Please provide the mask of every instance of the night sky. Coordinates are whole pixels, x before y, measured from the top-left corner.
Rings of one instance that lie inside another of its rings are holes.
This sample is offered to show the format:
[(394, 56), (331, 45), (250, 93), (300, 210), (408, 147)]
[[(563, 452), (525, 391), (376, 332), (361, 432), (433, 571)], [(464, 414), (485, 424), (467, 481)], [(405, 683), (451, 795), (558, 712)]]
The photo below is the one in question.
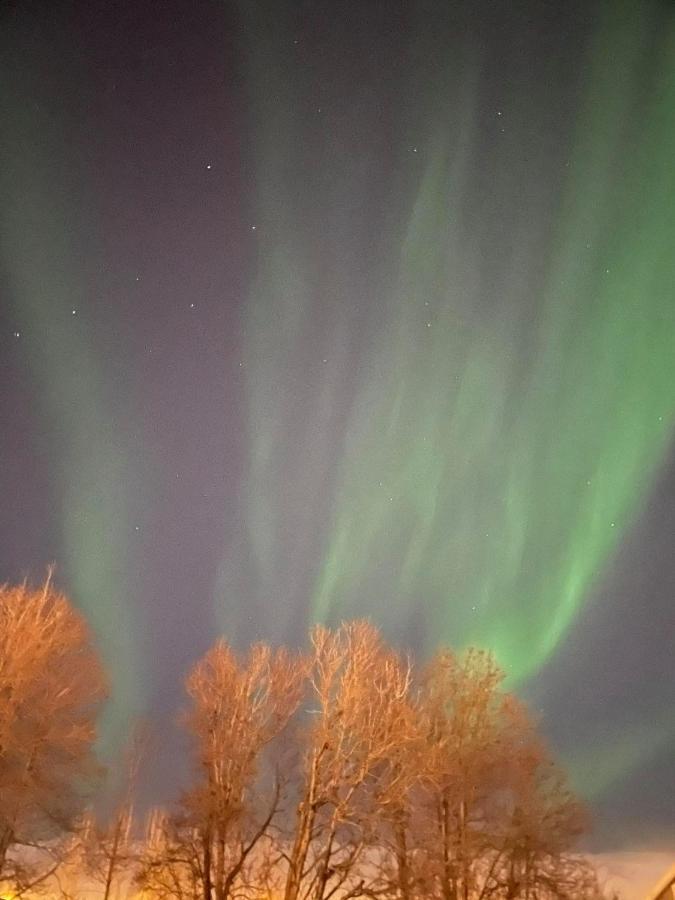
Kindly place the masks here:
[(311, 0), (83, 2), (3, 3), (0, 10), (0, 580), (39, 579), (55, 561), (58, 581), (90, 618), (111, 675), (114, 697), (104, 725), (104, 745), (112, 752), (133, 715), (151, 719), (159, 737), (144, 789), (145, 803), (170, 802), (185, 771), (174, 723), (186, 669), (221, 632), (240, 647), (255, 639), (301, 643), (310, 623), (367, 615), (396, 643), (424, 656), (441, 643), (492, 647), (594, 810), (598, 846), (657, 847), (675, 839), (675, 455), (675, 8), (671, 2)]

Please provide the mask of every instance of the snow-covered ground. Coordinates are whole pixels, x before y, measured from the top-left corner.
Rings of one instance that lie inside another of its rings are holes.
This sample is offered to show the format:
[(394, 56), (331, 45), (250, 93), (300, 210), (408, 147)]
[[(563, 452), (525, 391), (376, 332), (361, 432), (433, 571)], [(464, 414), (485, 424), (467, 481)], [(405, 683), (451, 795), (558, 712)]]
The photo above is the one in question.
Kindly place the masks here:
[(675, 863), (675, 846), (672, 852), (629, 851), (595, 854), (590, 857), (596, 866), (603, 884), (611, 891), (616, 891), (622, 900), (643, 900), (657, 883)]

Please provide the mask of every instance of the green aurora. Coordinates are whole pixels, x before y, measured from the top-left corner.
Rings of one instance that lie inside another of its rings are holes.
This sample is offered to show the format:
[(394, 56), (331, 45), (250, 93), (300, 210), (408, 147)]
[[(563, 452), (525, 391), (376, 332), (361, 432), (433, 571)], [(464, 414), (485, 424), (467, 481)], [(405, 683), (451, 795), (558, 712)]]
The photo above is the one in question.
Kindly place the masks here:
[[(576, 125), (551, 163), (523, 144), (531, 111), (519, 85), (506, 85), (490, 113), (494, 142), (487, 149), (480, 93), (481, 54), (466, 40), (445, 58), (437, 49), (453, 20), (441, 21), (418, 3), (408, 69), (391, 90), (401, 89), (393, 161), (385, 179), (377, 135), (364, 151), (357, 134), (368, 134), (377, 100), (365, 94), (349, 109), (332, 107), (309, 84), (320, 72), (299, 75), (288, 58), (294, 30), (274, 3), (241, 4), (251, 104), (255, 189), (249, 214), (258, 252), (243, 316), (241, 361), (247, 420), (241, 441), (246, 462), (237, 534), (228, 534), (214, 592), (214, 624), (237, 641), (256, 630), (273, 639), (296, 640), (308, 623), (368, 615), (396, 640), (416, 639), (417, 649), (475, 644), (493, 648), (515, 687), (523, 686), (552, 658), (642, 510), (670, 445), (675, 421), (675, 27), (649, 3), (607, 2), (579, 73)], [(22, 73), (22, 62), (6, 56), (0, 111), (12, 137), (1, 145), (0, 251), (42, 406), (41, 415), (64, 459), (56, 501), (65, 575), (100, 638), (115, 697), (108, 735), (121, 735), (127, 718), (142, 710), (153, 687), (142, 649), (143, 617), (136, 602), (141, 581), (134, 540), (133, 489), (143, 465), (131, 458), (133, 423), (114, 411), (103, 366), (84, 320), (75, 329), (62, 312), (82, 306), (88, 287), (75, 232), (88, 229), (86, 185), (74, 185), (63, 124), (26, 112), (45, 90)], [(580, 782), (600, 793), (674, 735), (675, 721), (666, 716), (617, 750), (615, 733), (570, 760)], [(540, 200), (541, 187), (560, 160), (553, 201)], [(488, 187), (476, 183), (476, 154), (492, 168)], [(513, 200), (502, 233), (493, 221)], [(495, 182), (505, 187), (496, 201), (488, 195)], [(378, 85), (390, 91), (385, 71)]]
[(70, 584), (74, 600), (86, 613), (99, 642), (110, 679), (111, 702), (104, 723), (102, 744), (110, 752), (127, 729), (129, 720), (144, 708), (146, 681), (137, 639), (139, 622), (133, 603), (135, 583), (130, 571), (130, 545), (135, 533), (128, 502), (131, 474), (123, 429), (114, 419), (93, 343), (82, 315), (90, 300), (86, 276), (94, 264), (78, 255), (79, 237), (93, 225), (87, 220), (83, 186), (78, 185), (68, 163), (64, 123), (58, 123), (44, 111), (45, 89), (16, 54), (4, 53), (0, 114), (10, 136), (0, 148), (0, 180), (3, 202), (0, 208), (0, 260), (8, 276), (14, 306), (13, 317), (29, 357), (28, 376), (37, 388), (43, 429), (52, 448), (62, 461), (53, 498), (60, 534), (61, 555), (56, 562), (56, 582)]
[[(498, 315), (491, 323), (470, 324), (468, 310), (480, 282), (477, 262), (472, 265), (469, 239), (454, 228), (452, 211), (463, 183), (461, 151), (453, 153), (439, 134), (411, 214), (399, 261), (399, 286), (371, 379), (351, 418), (334, 530), (313, 600), (318, 619), (358, 608), (360, 594), (372, 596), (369, 572), (390, 582), (380, 596), (390, 615), (417, 602), (426, 604), (429, 635), (493, 648), (516, 682), (535, 672), (553, 651), (638, 510), (669, 443), (675, 406), (674, 307), (675, 171), (675, 132), (667, 114), (675, 108), (674, 33), (664, 45), (664, 60), (629, 167), (621, 173), (621, 190), (610, 176), (625, 140), (624, 124), (636, 98), (631, 88), (644, 52), (645, 22), (617, 15), (596, 47), (586, 107), (582, 112), (536, 322), (524, 352), (518, 343), (522, 326)], [(521, 287), (516, 246), (512, 268), (504, 278), (505, 306)]]
[[(675, 32), (672, 24), (655, 39), (655, 8), (647, 4), (606, 4), (580, 77), (578, 112), (564, 165), (555, 213), (536, 285), (530, 268), (544, 224), (536, 218), (537, 170), (529, 184), (519, 157), (527, 151), (509, 136), (510, 118), (495, 108), (501, 146), (492, 162), (505, 176), (524, 172), (522, 208), (514, 213), (499, 278), (498, 303), (481, 308), (489, 211), (467, 224), (465, 209), (478, 133), (475, 83), (481, 60), (466, 47), (448, 65), (425, 68), (426, 46), (435, 25), (420, 18), (414, 57), (422, 61), (401, 102), (422, 109), (433, 127), (415, 133), (422, 165), (414, 190), (405, 195), (404, 228), (395, 246), (393, 225), (383, 221), (385, 253), (371, 284), (358, 275), (359, 250), (350, 244), (349, 219), (364, 214), (358, 203), (378, 162), (337, 139), (340, 123), (323, 146), (294, 110), (308, 102), (278, 46), (291, 40), (282, 23), (256, 35), (250, 61), (257, 111), (257, 204), (251, 216), (259, 233), (259, 263), (246, 321), (250, 464), (244, 522), (250, 568), (246, 588), (273, 600), (280, 626), (308, 584), (312, 619), (325, 621), (366, 614), (396, 637), (418, 626), (428, 649), (441, 642), (492, 647), (516, 686), (533, 676), (555, 652), (645, 503), (671, 440), (675, 409), (675, 166)], [(355, 298), (376, 310), (372, 344), (352, 381)], [(648, 731), (595, 784), (599, 791), (671, 734), (673, 723), (663, 722), (657, 739)], [(220, 586), (225, 627), (234, 628), (229, 597), (242, 590), (241, 547), (226, 556)], [(330, 527), (321, 534), (316, 510), (329, 490)], [(327, 244), (319, 274), (311, 264), (317, 230)], [(306, 165), (304, 194), (294, 194), (287, 183)], [(418, 148), (402, 138), (398, 172)], [(311, 198), (321, 195), (325, 220), (310, 218)], [(651, 73), (651, 91), (640, 94), (646, 65)], [(321, 162), (300, 155), (304, 144)]]

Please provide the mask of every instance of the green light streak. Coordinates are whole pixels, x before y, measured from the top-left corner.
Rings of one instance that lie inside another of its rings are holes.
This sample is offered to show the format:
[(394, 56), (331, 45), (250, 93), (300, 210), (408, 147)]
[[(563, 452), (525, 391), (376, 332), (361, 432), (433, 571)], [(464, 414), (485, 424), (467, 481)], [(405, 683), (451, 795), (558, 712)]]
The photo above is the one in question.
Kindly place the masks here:
[[(232, 623), (235, 589), (283, 617), (302, 601), (303, 574), (310, 573), (312, 618), (327, 621), (365, 613), (396, 635), (421, 622), (428, 643), (477, 644), (493, 648), (515, 684), (534, 674), (553, 653), (646, 499), (670, 441), (675, 414), (675, 259), (675, 169), (673, 32), (663, 33), (655, 56), (652, 37), (655, 6), (629, 3), (605, 6), (582, 82), (583, 96), (541, 285), (533, 290), (532, 255), (545, 222), (532, 219), (526, 204), (505, 218), (504, 248), (511, 248), (499, 277), (501, 302), (488, 309), (483, 291), (490, 258), (479, 240), (488, 230), (471, 179), (478, 129), (477, 64), (448, 60), (448, 71), (415, 73), (406, 104), (433, 112), (429, 134), (416, 133), (425, 164), (397, 251), (393, 239), (375, 287), (363, 283), (342, 216), (350, 214), (354, 240), (365, 239), (358, 198), (378, 169), (377, 155), (345, 145), (328, 109), (322, 127), (302, 119), (305, 98), (281, 49), (291, 34), (277, 23), (264, 29), (251, 11), (246, 27), (253, 35), (252, 69), (258, 108), (257, 217), (260, 262), (246, 320), (245, 355), (249, 408), (250, 465), (242, 542), (249, 546), (250, 572), (233, 580), (239, 553), (229, 552), (223, 567), (224, 622)], [(372, 304), (376, 336), (354, 382), (348, 380), (355, 299)], [(527, 150), (505, 139), (494, 153), (507, 177)], [(317, 509), (328, 495), (332, 520), (323, 534)], [(647, 61), (655, 81), (648, 97), (639, 95)], [(409, 164), (409, 141), (402, 141), (398, 170)], [(307, 553), (320, 542), (318, 572)], [(308, 144), (317, 159), (302, 154)]]
[(104, 719), (101, 742), (109, 751), (125, 731), (129, 718), (143, 708), (145, 691), (135, 633), (136, 618), (130, 607), (129, 535), (133, 533), (125, 490), (129, 468), (122, 436), (107, 412), (103, 379), (85, 323), (88, 296), (82, 272), (82, 210), (76, 200), (75, 177), (67, 164), (61, 127), (40, 105), (42, 92), (31, 83), (33, 76), (18, 59), (21, 50), (15, 48), (16, 60), (8, 52), (3, 59), (0, 110), (6, 133), (0, 152), (0, 180), (3, 202), (0, 208), (0, 258), (8, 277), (13, 313), (30, 373), (40, 391), (44, 426), (51, 435), (53, 459), (61, 462), (58, 497), (62, 555), (57, 561), (56, 577), (68, 584), (72, 599), (84, 609), (98, 639), (111, 682), (111, 700)]
[[(471, 256), (470, 235), (460, 234), (453, 212), (461, 202), (463, 156), (438, 138), (414, 207), (402, 252), (399, 299), (379, 350), (377, 370), (352, 418), (334, 529), (314, 598), (316, 618), (357, 613), (360, 606), (389, 622), (416, 603), (424, 603), (430, 638), (492, 647), (517, 682), (538, 669), (556, 647), (647, 493), (670, 438), (675, 402), (673, 216), (675, 134), (669, 113), (675, 106), (672, 36), (664, 51), (658, 82), (631, 160), (626, 164), (625, 125), (634, 101), (634, 85), (646, 46), (643, 14), (613, 16), (595, 51), (589, 103), (580, 118), (578, 139), (532, 347), (522, 343), (523, 327), (509, 319), (510, 297), (517, 298), (520, 286), (518, 269), (505, 273), (504, 313), (491, 324), (471, 322), (470, 306), (479, 299), (480, 271)], [(616, 161), (625, 160), (621, 180), (607, 177)]]
[(669, 709), (667, 713), (643, 722), (632, 731), (624, 727), (601, 740), (596, 735), (592, 745), (571, 752), (566, 761), (571, 783), (590, 802), (610, 794), (626, 773), (647, 765), (668, 747), (675, 733), (675, 718)]

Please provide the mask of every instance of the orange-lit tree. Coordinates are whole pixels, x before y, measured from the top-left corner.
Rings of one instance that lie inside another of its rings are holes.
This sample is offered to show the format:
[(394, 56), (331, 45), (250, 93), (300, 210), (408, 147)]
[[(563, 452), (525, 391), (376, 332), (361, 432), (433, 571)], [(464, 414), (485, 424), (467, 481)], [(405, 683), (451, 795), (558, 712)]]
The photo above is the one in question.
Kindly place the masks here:
[(24, 889), (31, 880), (44, 880), (59, 860), (49, 860), (59, 834), (71, 827), (81, 809), (82, 791), (96, 774), (93, 753), (96, 717), (105, 694), (105, 678), (84, 619), (49, 579), (36, 591), (25, 585), (0, 588), (0, 798), (0, 882), (13, 883)]
[[(163, 824), (160, 844), (169, 851), (147, 859), (141, 871), (140, 884), (149, 892), (158, 884), (160, 870), (162, 885), (167, 878), (186, 884), (197, 879), (201, 884), (201, 896), (206, 900), (226, 900), (248, 872), (256, 849), (268, 834), (279, 805), (283, 775), (270, 776), (270, 765), (264, 765), (263, 755), (281, 735), (299, 704), (304, 690), (307, 665), (304, 659), (283, 649), (273, 650), (265, 644), (255, 644), (243, 658), (223, 641), (219, 641), (195, 666), (187, 678), (186, 687), (191, 703), (185, 717), (185, 723), (193, 737), (197, 763), (197, 781), (183, 798), (181, 814)], [(173, 868), (166, 864), (174, 859)]]
[(307, 715), (309, 720), (301, 747), (297, 808), (289, 840), (284, 900), (358, 896), (368, 891), (368, 867), (363, 865), (368, 854), (378, 849), (378, 827), (383, 814), (405, 791), (403, 758), (414, 735), (414, 716), (409, 697), (411, 665), (391, 649), (372, 625), (360, 621), (345, 623), (334, 631), (318, 626), (311, 634), (313, 653)]
[(589, 896), (598, 890), (590, 869), (571, 852), (575, 841), (585, 828), (585, 813), (551, 759), (522, 704), (503, 688), (503, 674), (489, 653), (473, 649), (458, 657), (446, 649), (437, 653), (423, 674), (417, 700), (418, 742), (411, 745), (410, 764), (419, 773), (405, 797), (391, 810), (389, 830), (383, 830), (381, 892), (405, 900), (434, 897), (438, 900), (473, 900)]

